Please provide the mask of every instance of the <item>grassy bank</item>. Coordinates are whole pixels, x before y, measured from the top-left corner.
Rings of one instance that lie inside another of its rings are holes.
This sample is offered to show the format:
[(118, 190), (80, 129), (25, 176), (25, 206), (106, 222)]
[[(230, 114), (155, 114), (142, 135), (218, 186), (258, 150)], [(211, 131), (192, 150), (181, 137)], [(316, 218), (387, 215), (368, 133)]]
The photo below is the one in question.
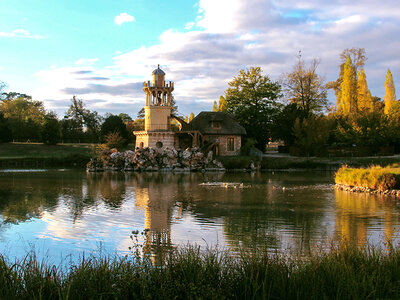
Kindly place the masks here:
[(375, 166), (367, 168), (351, 168), (347, 166), (344, 166), (339, 169), (335, 175), (335, 183), (338, 184), (368, 188), (375, 190), (387, 190), (396, 189), (400, 188), (400, 166), (397, 164), (385, 167)]
[(129, 258), (98, 258), (82, 259), (78, 265), (71, 265), (68, 271), (40, 262), (33, 258), (15, 262), (8, 262), (4, 257), (0, 257), (0, 299), (183, 299), (359, 299), (396, 298), (400, 297), (400, 250), (392, 247), (385, 251), (367, 247), (363, 248), (349, 247), (333, 248), (327, 252), (319, 252), (308, 259), (269, 254), (264, 250), (252, 255), (243, 254), (240, 258), (232, 258), (226, 253), (213, 250), (202, 252), (197, 248), (188, 246), (171, 252), (166, 257), (165, 262), (162, 266), (154, 267), (147, 261), (135, 262)]
[(93, 151), (92, 149), (92, 145), (88, 144), (69, 144), (47, 145), (39, 143), (6, 143), (4, 144), (0, 144), (0, 167), (31, 167), (70, 166), (80, 166), (84, 167), (89, 160)]

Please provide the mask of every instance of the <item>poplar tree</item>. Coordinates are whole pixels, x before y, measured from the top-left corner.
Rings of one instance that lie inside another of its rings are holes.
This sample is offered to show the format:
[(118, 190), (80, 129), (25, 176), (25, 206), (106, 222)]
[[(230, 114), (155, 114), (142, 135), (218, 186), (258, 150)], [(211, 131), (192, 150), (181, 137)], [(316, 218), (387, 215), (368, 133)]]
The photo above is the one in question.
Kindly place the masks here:
[(361, 68), (358, 74), (357, 79), (357, 98), (358, 110), (361, 111), (371, 111), (373, 110), (373, 106), (372, 97), (367, 83), (366, 76), (365, 72), (363, 68)]
[(215, 100), (213, 106), (212, 110), (213, 112), (217, 112), (218, 110), (217, 102)]
[(352, 62), (350, 56), (348, 56), (344, 65), (343, 72), (343, 80), (341, 84), (341, 97), (340, 102), (338, 107), (338, 111), (345, 115), (356, 114), (358, 109), (357, 104), (357, 81), (355, 69), (352, 66)]
[(218, 111), (223, 112), (227, 111), (226, 110), (226, 105), (227, 105), (225, 97), (221, 96), (220, 97), (219, 102)]
[[(352, 69), (353, 67), (354, 74), (354, 78), (357, 87), (357, 74), (360, 69), (364, 66), (366, 60), (365, 49), (363, 48), (352, 48), (350, 49), (346, 49), (340, 54), (340, 58), (342, 62), (340, 66), (340, 70), (338, 79), (336, 81), (332, 81), (327, 84), (327, 88), (335, 90), (336, 100), (337, 98), (336, 104), (336, 108), (339, 113), (343, 113), (343, 108), (342, 99), (343, 101), (342, 92), (342, 87), (344, 72), (344, 67), (348, 58), (350, 58), (351, 64)], [(355, 98), (357, 99), (357, 94), (355, 94)]]
[(189, 118), (189, 124), (194, 118), (195, 117), (193, 112), (191, 112)]
[(392, 73), (391, 73), (390, 69), (388, 69), (384, 85), (385, 87), (384, 105), (385, 104), (384, 110), (385, 114), (389, 114), (389, 113), (391, 109), (395, 103), (396, 100), (395, 89), (393, 81)]

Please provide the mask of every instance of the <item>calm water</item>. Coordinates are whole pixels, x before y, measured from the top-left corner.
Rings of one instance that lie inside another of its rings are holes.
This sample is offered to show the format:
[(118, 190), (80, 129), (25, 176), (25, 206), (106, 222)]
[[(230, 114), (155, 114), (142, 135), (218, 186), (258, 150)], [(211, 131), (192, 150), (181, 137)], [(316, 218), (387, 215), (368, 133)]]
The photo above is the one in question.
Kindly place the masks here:
[[(330, 245), (332, 241), (349, 240), (354, 243), (381, 243), (388, 239), (398, 244), (400, 235), (400, 204), (392, 197), (355, 194), (333, 190), (333, 173), (317, 172), (233, 173), (217, 174), (186, 173), (178, 174), (150, 173), (109, 173), (87, 174), (81, 171), (61, 170), (0, 170), (0, 252), (10, 257), (23, 257), (33, 249), (39, 257), (47, 257), (55, 260), (87, 254), (112, 253), (128, 254), (134, 243), (130, 237), (132, 230), (151, 229), (144, 235), (139, 234), (139, 244), (156, 253), (157, 246), (169, 247), (190, 242), (205, 246), (217, 246), (235, 251), (239, 248), (252, 249), (266, 245), (273, 251), (299, 251), (306, 253), (316, 245)], [(220, 186), (201, 184), (223, 182)]]

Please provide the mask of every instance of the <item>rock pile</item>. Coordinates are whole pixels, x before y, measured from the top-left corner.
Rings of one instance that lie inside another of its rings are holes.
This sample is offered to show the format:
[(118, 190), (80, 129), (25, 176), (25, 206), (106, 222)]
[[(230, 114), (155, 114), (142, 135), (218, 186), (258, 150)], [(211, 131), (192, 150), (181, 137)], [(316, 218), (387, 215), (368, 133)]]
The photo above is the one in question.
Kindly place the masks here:
[(224, 170), (223, 165), (218, 161), (214, 159), (212, 151), (210, 151), (206, 157), (199, 147), (188, 148), (182, 151), (178, 151), (172, 148), (159, 149), (146, 147), (147, 148), (137, 148), (135, 151), (129, 150), (122, 153), (117, 151), (116, 149), (102, 151), (98, 159), (92, 159), (87, 165), (87, 170), (91, 172), (107, 170), (143, 171), (190, 171), (213, 170)]

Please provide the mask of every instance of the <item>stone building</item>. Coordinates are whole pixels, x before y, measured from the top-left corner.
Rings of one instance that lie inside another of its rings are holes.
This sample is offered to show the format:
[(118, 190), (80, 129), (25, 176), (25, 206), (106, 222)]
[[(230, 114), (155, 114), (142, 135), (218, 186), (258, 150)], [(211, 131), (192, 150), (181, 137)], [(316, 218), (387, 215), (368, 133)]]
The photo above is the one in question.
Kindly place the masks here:
[[(160, 148), (169, 147), (177, 149), (182, 149), (195, 146), (201, 147), (206, 152), (211, 150), (218, 155), (236, 155), (240, 154), (242, 136), (246, 134), (245, 129), (229, 114), (222, 112), (202, 112), (198, 115), (188, 124), (177, 116), (171, 114), (171, 106), (172, 92), (174, 89), (174, 83), (170, 81), (169, 83), (165, 83), (165, 73), (159, 67), (152, 72), (153, 80), (143, 83), (143, 90), (146, 94), (145, 117), (143, 130), (133, 132), (136, 137), (136, 148), (153, 147)], [(172, 130), (171, 125), (172, 118), (179, 125), (177, 130)]]
[(203, 145), (207, 147), (207, 150), (212, 150), (217, 155), (222, 155), (226, 156), (231, 155), (240, 155), (241, 141), (242, 136), (246, 134), (246, 130), (229, 114), (222, 112), (210, 112), (202, 111), (190, 123), (190, 129), (194, 131), (199, 131), (202, 137)]

